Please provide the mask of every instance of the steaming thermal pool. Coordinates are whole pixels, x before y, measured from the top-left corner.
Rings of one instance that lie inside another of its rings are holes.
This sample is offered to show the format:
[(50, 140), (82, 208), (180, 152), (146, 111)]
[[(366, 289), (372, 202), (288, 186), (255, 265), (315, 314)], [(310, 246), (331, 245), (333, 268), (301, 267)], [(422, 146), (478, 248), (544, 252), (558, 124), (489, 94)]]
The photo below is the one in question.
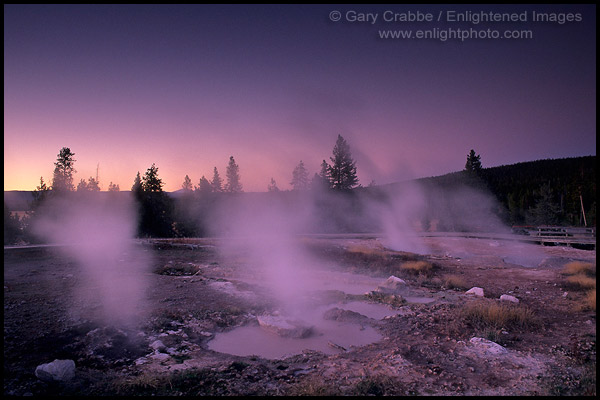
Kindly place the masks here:
[[(334, 354), (376, 342), (382, 339), (381, 334), (369, 324), (384, 318), (395, 315), (400, 312), (385, 304), (359, 300), (331, 302), (331, 300), (315, 304), (306, 299), (319, 299), (318, 293), (343, 293), (347, 295), (362, 295), (374, 290), (386, 280), (385, 278), (327, 269), (313, 269), (309, 271), (296, 271), (296, 277), (302, 282), (306, 292), (299, 293), (287, 306), (292, 310), (288, 313), (282, 310), (282, 315), (289, 315), (290, 319), (300, 319), (313, 328), (313, 334), (302, 338), (280, 335), (256, 323), (238, 327), (226, 332), (218, 333), (208, 344), (209, 350), (240, 356), (250, 356), (254, 355), (269, 359), (277, 359), (300, 353), (305, 350), (321, 351), (326, 354)], [(402, 295), (409, 303), (430, 303), (434, 298), (422, 297), (406, 288)], [(325, 319), (324, 314), (333, 309), (337, 309), (355, 313), (349, 319)], [(247, 284), (265, 287), (267, 280), (256, 277), (238, 276), (239, 280)], [(230, 294), (246, 297), (242, 292), (236, 293), (230, 290)]]
[(353, 323), (342, 323), (334, 321), (321, 320), (315, 330), (315, 334), (306, 338), (298, 338), (282, 337), (268, 331), (257, 325), (239, 327), (227, 332), (218, 334), (208, 344), (209, 349), (219, 352), (242, 356), (256, 355), (267, 359), (277, 359), (286, 356), (300, 353), (306, 349), (321, 351), (327, 354), (340, 353), (341, 349), (333, 347), (328, 343), (332, 343), (350, 350), (351, 346), (363, 346), (380, 340), (382, 336), (372, 327)]
[[(374, 303), (363, 301), (352, 301), (345, 303), (339, 302), (317, 306), (308, 311), (303, 310), (301, 319), (305, 321), (307, 325), (313, 327), (313, 335), (303, 338), (283, 337), (256, 324), (237, 327), (230, 331), (216, 334), (215, 338), (208, 343), (208, 348), (215, 351), (241, 356), (248, 356), (255, 355), (270, 359), (276, 359), (310, 350), (320, 351), (326, 354), (334, 354), (344, 351), (341, 347), (347, 350), (379, 341), (383, 338), (373, 327), (369, 326), (368, 319), (379, 320), (389, 316), (397, 315), (397, 311), (384, 304)], [(330, 309), (338, 309), (357, 313), (358, 320), (350, 322), (324, 319), (323, 315)], [(364, 320), (360, 321), (361, 315)]]

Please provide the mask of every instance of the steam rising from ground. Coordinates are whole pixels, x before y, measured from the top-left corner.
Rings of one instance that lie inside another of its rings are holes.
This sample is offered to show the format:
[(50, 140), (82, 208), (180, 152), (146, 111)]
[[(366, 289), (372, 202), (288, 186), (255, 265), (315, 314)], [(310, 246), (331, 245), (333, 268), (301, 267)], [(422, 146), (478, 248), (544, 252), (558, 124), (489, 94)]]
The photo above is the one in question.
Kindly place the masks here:
[(426, 204), (425, 197), (420, 187), (415, 184), (407, 184), (401, 189), (392, 191), (383, 202), (379, 204), (369, 203), (367, 206), (379, 221), (383, 234), (383, 242), (384, 246), (393, 250), (424, 254), (428, 253), (428, 249), (423, 242), (419, 235), (418, 231), (422, 230), (421, 224), (426, 212)]
[(244, 268), (259, 277), (286, 310), (297, 312), (302, 306), (300, 299), (315, 286), (313, 270), (324, 268), (323, 262), (307, 251), (299, 235), (311, 233), (380, 233), (383, 246), (393, 250), (423, 254), (431, 254), (430, 250), (423, 240), (423, 232), (438, 227), (466, 230), (490, 229), (497, 232), (506, 230), (492, 211), (495, 204), (489, 196), (466, 187), (444, 190), (437, 187), (424, 187), (410, 182), (398, 187), (346, 193), (325, 190), (319, 191), (247, 194), (225, 196), (219, 201), (211, 231), (224, 238), (222, 250), (224, 256), (243, 260)]
[[(466, 185), (456, 184), (446, 187), (413, 183), (406, 183), (396, 186), (344, 193), (329, 191), (319, 191), (247, 194), (226, 197), (220, 202), (213, 222), (212, 231), (225, 239), (223, 249), (224, 256), (242, 257), (249, 268), (268, 286), (287, 312), (298, 313), (302, 306), (300, 299), (315, 286), (313, 270), (324, 268), (324, 263), (308, 252), (298, 235), (310, 233), (380, 233), (382, 244), (392, 250), (432, 255), (433, 250), (426, 245), (423, 237), (430, 232), (469, 232), (510, 234), (509, 228), (503, 224), (497, 214), (499, 205), (490, 193)], [(497, 249), (489, 248), (491, 254), (494, 250), (503, 250), (504, 261), (529, 266), (537, 266), (543, 257), (543, 251), (537, 247), (507, 240)], [(460, 248), (460, 241), (448, 240), (445, 244), (448, 255), (472, 256), (470, 248)]]
[(222, 248), (225, 256), (241, 258), (245, 261), (244, 266), (271, 289), (271, 291), (287, 314), (298, 316), (303, 310), (302, 298), (310, 288), (309, 271), (319, 263), (303, 247), (298, 236), (302, 231), (308, 216), (308, 209), (299, 203), (288, 203), (279, 196), (251, 199), (234, 196), (221, 203), (219, 225), (212, 228), (221, 233), (225, 239)]
[[(145, 274), (149, 265), (148, 256), (133, 243), (136, 229), (136, 212), (133, 202), (120, 196), (112, 198), (99, 196), (95, 193), (85, 194), (76, 193), (67, 197), (52, 197), (38, 212), (39, 216), (33, 229), (49, 243), (61, 245), (60, 250), (75, 259), (78, 269), (75, 279), (78, 284), (75, 294), (76, 304), (72, 312), (76, 317), (78, 313), (84, 318), (101, 318), (103, 322), (120, 326), (131, 326), (139, 322), (146, 283)], [(94, 308), (98, 311), (98, 316), (93, 312)]]

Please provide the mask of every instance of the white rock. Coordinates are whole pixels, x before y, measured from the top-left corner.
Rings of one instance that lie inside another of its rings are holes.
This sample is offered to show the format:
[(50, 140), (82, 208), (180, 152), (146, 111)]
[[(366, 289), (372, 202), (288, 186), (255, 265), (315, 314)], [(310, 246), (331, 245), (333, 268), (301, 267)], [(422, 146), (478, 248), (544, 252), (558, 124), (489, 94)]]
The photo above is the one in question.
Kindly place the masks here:
[(156, 351), (163, 351), (166, 347), (162, 341), (158, 340), (157, 340), (150, 344), (150, 347)]
[(507, 301), (515, 303), (519, 303), (519, 301), (516, 297), (509, 295), (504, 294), (500, 296), (500, 300), (503, 301)]
[(171, 358), (169, 354), (161, 353), (157, 353), (149, 356), (150, 358), (161, 361), (165, 361)]
[(144, 357), (139, 357), (141, 358), (136, 359), (134, 363), (136, 364), (134, 365), (141, 365), (145, 364), (149, 362), (148, 358)]
[(507, 353), (507, 349), (500, 345), (496, 343), (486, 339), (477, 337), (473, 337), (469, 342), (478, 348), (482, 349), (491, 354), (502, 354)]
[(64, 381), (72, 379), (75, 375), (75, 364), (73, 360), (59, 360), (57, 359), (50, 363), (42, 364), (36, 367), (35, 372), (35, 376), (42, 380), (50, 382), (51, 381)]
[(281, 337), (304, 338), (313, 335), (313, 327), (305, 322), (300, 320), (287, 319), (287, 318), (280, 316), (258, 316), (257, 319), (259, 326), (266, 330), (276, 334)]
[(377, 287), (376, 291), (386, 293), (395, 293), (402, 290), (406, 290), (407, 286), (406, 282), (402, 279), (395, 276), (391, 275), (386, 281)]
[(469, 294), (478, 296), (482, 297), (484, 296), (484, 292), (482, 288), (477, 287), (473, 287), (467, 291), (466, 294)]
[(391, 286), (406, 285), (406, 282), (402, 279), (392, 275), (386, 280), (386, 284), (390, 285)]

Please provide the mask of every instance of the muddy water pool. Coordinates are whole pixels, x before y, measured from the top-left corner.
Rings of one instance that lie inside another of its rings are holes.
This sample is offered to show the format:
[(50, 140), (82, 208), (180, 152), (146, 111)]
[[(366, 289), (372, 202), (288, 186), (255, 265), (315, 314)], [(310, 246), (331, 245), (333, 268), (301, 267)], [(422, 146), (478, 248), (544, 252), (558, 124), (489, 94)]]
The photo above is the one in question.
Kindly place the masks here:
[[(329, 302), (317, 304), (307, 302), (303, 304), (303, 299), (298, 297), (296, 306), (287, 313), (282, 309), (283, 313), (293, 319), (299, 319), (313, 327), (313, 334), (305, 338), (294, 338), (281, 336), (254, 323), (234, 328), (229, 331), (218, 333), (208, 344), (208, 348), (214, 351), (241, 356), (250, 356), (254, 355), (270, 359), (276, 359), (300, 353), (304, 350), (312, 350), (333, 354), (379, 341), (383, 336), (369, 323), (368, 319), (377, 321), (400, 312), (385, 304), (369, 302), (365, 300)], [(311, 293), (333, 291), (338, 291), (350, 295), (361, 295), (374, 290), (388, 278), (328, 270), (313, 271), (304, 280), (304, 286), (309, 287)], [(324, 319), (322, 315), (333, 307), (357, 313), (367, 318), (361, 319), (360, 315), (355, 321), (340, 321)], [(428, 303), (434, 301), (434, 298), (421, 297), (407, 289), (403, 295), (409, 303)], [(249, 284), (263, 286), (265, 282), (246, 276), (240, 280)]]

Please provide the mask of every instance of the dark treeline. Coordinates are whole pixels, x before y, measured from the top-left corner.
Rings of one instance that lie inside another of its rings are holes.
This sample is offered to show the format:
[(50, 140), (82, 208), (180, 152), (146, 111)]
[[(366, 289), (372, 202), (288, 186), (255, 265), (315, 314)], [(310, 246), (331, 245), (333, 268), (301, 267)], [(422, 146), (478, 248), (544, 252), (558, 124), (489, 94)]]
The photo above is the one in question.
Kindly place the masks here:
[[(226, 171), (226, 180), (222, 179), (216, 166), (214, 167), (212, 181), (203, 176), (195, 187), (187, 174), (184, 179), (181, 190), (171, 194), (163, 191), (164, 182), (159, 176), (158, 168), (154, 163), (142, 176), (138, 170), (130, 192), (121, 192), (119, 186), (110, 182), (109, 187), (110, 196), (121, 196), (125, 193), (134, 199), (137, 211), (137, 237), (198, 237), (219, 233), (215, 223), (216, 217), (227, 212), (223, 207), (222, 203), (229, 203), (235, 206), (245, 206), (241, 202), (231, 203), (231, 198), (239, 197), (243, 190), (240, 174), (240, 168), (231, 155)], [(47, 185), (41, 177), (40, 184), (32, 194), (33, 198), (28, 204), (26, 215), (20, 217), (11, 213), (5, 202), (5, 244), (27, 242), (31, 243), (39, 241), (32, 229), (36, 220), (42, 214), (55, 212), (48, 205), (59, 199), (65, 204), (64, 200), (76, 202), (91, 198), (100, 199), (102, 195), (98, 178), (82, 179), (75, 187), (73, 174), (75, 173), (75, 155), (70, 148), (64, 147), (58, 152), (51, 185)], [(332, 191), (348, 193), (358, 185), (355, 162), (352, 158), (349, 145), (339, 134), (333, 150), (330, 164), (324, 160), (320, 166), (321, 170), (311, 180), (302, 160), (294, 170), (291, 182), (295, 193), (310, 191)], [(268, 193), (274, 197), (280, 191), (272, 177)]]
[(211, 181), (203, 176), (195, 187), (187, 174), (183, 180), (182, 189), (171, 193), (162, 191), (164, 184), (154, 163), (142, 176), (138, 171), (130, 191), (119, 191), (118, 186), (111, 184), (108, 192), (100, 192), (98, 179), (81, 180), (76, 190), (72, 178), (74, 154), (64, 147), (57, 157), (52, 185), (48, 187), (41, 178), (26, 216), (20, 218), (10, 212), (5, 199), (5, 244), (37, 241), (29, 228), (40, 206), (53, 196), (128, 196), (134, 200), (137, 208), (137, 237), (198, 237), (220, 235), (227, 229), (216, 222), (226, 219), (232, 208), (253, 204), (283, 205), (293, 213), (305, 212), (309, 217), (302, 228), (302, 233), (349, 233), (382, 232), (391, 219), (398, 218), (399, 223), (424, 231), (488, 231), (499, 227), (498, 222), (506, 226), (523, 225), (543, 225), (596, 226), (596, 210), (595, 156), (527, 162), (483, 169), (479, 156), (473, 150), (468, 156), (464, 170), (436, 177), (424, 178), (402, 183), (364, 187), (358, 184), (355, 164), (346, 141), (339, 135), (329, 164), (324, 160), (311, 180), (302, 160), (290, 174), (292, 190), (280, 190), (272, 177), (267, 192), (243, 194), (239, 167), (231, 156), (224, 181), (215, 166)]

